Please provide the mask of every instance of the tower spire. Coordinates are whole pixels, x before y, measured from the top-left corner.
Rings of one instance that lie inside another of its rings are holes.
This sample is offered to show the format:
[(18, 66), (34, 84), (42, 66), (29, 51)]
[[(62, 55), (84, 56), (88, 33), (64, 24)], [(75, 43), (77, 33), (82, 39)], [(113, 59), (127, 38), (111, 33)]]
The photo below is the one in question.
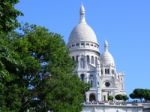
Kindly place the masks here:
[(108, 51), (109, 45), (106, 39), (104, 45), (105, 52)]
[(83, 4), (81, 4), (80, 9), (80, 23), (84, 23), (82, 22), (86, 23), (85, 16), (85, 9)]

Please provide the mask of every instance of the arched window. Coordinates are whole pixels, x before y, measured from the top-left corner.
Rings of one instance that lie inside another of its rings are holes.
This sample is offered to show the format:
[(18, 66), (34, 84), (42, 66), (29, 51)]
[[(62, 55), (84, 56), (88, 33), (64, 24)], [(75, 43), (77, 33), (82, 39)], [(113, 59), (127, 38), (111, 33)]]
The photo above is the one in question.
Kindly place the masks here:
[(87, 63), (90, 63), (90, 59), (88, 54), (87, 57)]
[(90, 86), (93, 87), (94, 86), (93, 82), (94, 78), (92, 74), (89, 76)]
[(80, 64), (81, 68), (85, 68), (85, 62), (84, 58), (81, 58), (81, 60)]
[(85, 75), (83, 74), (81, 74), (80, 77), (82, 81), (84, 81)]
[(96, 98), (94, 93), (91, 93), (89, 97), (90, 102), (95, 101), (96, 101)]
[(94, 64), (94, 56), (92, 56), (91, 59), (91, 63)]
[(105, 69), (105, 74), (110, 74), (110, 70), (109, 69)]

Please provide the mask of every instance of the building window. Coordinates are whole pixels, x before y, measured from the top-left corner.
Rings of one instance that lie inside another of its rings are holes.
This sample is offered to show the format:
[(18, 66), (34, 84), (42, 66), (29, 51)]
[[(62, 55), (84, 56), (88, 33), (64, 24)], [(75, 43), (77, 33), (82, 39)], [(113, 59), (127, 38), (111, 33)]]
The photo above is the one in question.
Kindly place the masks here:
[(76, 45), (72, 44), (72, 48), (73, 47)]
[(87, 43), (85, 44), (89, 46), (89, 43)]
[(93, 87), (93, 80), (91, 80), (90, 83), (91, 87)]
[(85, 65), (84, 58), (81, 58), (81, 60), (80, 64), (81, 68), (85, 68)]
[(93, 46), (93, 44), (90, 45)]
[(84, 44), (85, 43), (81, 43), (82, 47)]
[(110, 87), (110, 83), (109, 82), (105, 82), (105, 86), (108, 87)]
[(88, 54), (87, 57), (87, 63), (90, 63), (90, 59)]
[(82, 81), (84, 81), (85, 75), (83, 74), (82, 73), (80, 77)]
[(79, 43), (77, 43), (76, 46), (79, 46)]
[(94, 64), (94, 56), (92, 56), (91, 59), (91, 63)]
[(110, 70), (109, 69), (105, 69), (105, 74), (110, 74)]
[(89, 76), (90, 84), (90, 86), (93, 87), (94, 85), (93, 84), (93, 80), (94, 78), (92, 74)]

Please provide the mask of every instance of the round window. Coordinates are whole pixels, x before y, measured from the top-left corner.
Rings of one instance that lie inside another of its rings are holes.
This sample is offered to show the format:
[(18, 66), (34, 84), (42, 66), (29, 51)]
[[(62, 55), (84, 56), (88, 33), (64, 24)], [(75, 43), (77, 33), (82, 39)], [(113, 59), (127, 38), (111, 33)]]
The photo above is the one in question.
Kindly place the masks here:
[(105, 86), (108, 87), (110, 87), (110, 83), (109, 82), (105, 82)]

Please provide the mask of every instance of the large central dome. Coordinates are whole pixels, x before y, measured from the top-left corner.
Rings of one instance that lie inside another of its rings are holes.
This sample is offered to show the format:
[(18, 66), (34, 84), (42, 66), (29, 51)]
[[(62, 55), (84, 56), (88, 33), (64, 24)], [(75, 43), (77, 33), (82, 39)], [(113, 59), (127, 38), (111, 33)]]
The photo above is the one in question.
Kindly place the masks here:
[(80, 9), (80, 22), (79, 23), (72, 31), (69, 38), (69, 43), (75, 43), (84, 41), (89, 42), (97, 43), (98, 44), (95, 32), (94, 32), (90, 26), (86, 23), (85, 18), (85, 10), (83, 4)]
[(95, 34), (93, 30), (92, 29), (88, 24), (84, 23), (83, 24), (82, 22), (78, 24), (72, 31), (70, 35), (69, 42), (70, 43), (76, 42), (87, 41), (97, 43), (97, 39)]

